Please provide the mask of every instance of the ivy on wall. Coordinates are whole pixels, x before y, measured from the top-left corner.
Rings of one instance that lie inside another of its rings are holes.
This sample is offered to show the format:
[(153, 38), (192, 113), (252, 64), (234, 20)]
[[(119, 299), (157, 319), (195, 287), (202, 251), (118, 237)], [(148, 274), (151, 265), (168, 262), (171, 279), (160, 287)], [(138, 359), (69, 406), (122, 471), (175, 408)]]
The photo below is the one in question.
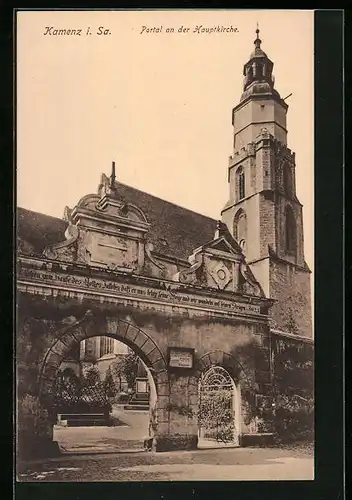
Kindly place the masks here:
[(276, 432), (280, 440), (289, 441), (299, 439), (312, 439), (314, 431), (314, 354), (312, 345), (288, 340), (276, 339), (274, 346), (274, 381), (276, 397), (276, 402), (274, 415)]
[(177, 413), (182, 416), (188, 416), (186, 417), (191, 418), (195, 415), (194, 414), (193, 410), (189, 406), (180, 404), (172, 403), (168, 403), (166, 406), (166, 410), (170, 412), (174, 412)]

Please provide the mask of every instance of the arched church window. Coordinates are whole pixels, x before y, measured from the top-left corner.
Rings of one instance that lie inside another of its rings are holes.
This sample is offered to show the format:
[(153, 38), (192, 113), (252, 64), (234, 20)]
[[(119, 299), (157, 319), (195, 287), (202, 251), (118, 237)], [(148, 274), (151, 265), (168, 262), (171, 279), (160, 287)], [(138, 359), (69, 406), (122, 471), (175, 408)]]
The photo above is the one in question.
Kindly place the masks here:
[(241, 247), (244, 252), (246, 250), (247, 234), (247, 220), (245, 212), (241, 209), (236, 213), (234, 220), (234, 229), (233, 231), (234, 237)]
[(283, 171), (283, 181), (284, 191), (286, 195), (291, 195), (292, 193), (292, 173), (290, 167), (287, 165), (285, 165)]
[(237, 192), (238, 200), (243, 199), (245, 196), (245, 176), (244, 171), (242, 166), (240, 166), (237, 171), (236, 173), (237, 179)]
[(285, 243), (286, 251), (290, 253), (294, 253), (296, 249), (296, 224), (294, 214), (292, 208), (288, 205), (285, 210)]

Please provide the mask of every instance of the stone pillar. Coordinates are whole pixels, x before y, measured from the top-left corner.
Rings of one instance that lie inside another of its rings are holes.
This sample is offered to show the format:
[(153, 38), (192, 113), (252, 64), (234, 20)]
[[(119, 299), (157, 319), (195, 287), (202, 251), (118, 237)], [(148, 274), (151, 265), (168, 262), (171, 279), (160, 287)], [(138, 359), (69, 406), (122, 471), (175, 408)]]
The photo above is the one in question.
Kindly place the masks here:
[(184, 450), (189, 450), (196, 449), (198, 444), (198, 427), (197, 418), (198, 396), (198, 387), (196, 381), (193, 377), (170, 374), (169, 381), (158, 385), (158, 417), (157, 434), (155, 440), (155, 451)]
[(86, 353), (86, 340), (82, 340), (80, 343), (80, 361), (83, 361), (85, 359)]
[(40, 404), (37, 397), (32, 395), (26, 394), (18, 403), (17, 414), (18, 418), (17, 433), (17, 454), (19, 460), (24, 460), (28, 458), (57, 456), (61, 453), (57, 442), (53, 440), (53, 421), (52, 417), (44, 406)]

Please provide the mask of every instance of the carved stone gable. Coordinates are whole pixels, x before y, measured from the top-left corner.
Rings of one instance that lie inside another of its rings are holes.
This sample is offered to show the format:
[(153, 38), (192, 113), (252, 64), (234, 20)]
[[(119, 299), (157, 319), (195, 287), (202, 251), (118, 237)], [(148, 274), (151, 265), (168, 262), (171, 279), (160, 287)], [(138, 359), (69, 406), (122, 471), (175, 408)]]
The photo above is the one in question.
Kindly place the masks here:
[(214, 240), (198, 248), (194, 252), (189, 258), (190, 265), (189, 269), (179, 272), (174, 276), (174, 280), (182, 283), (214, 288), (220, 290), (264, 297), (264, 294), (262, 290), (245, 261), (245, 258), (237, 242), (228, 234), (219, 235), (219, 231), (216, 232)]
[[(69, 224), (66, 234), (66, 241), (44, 249), (44, 255), (48, 258), (63, 261), (89, 265), (94, 267), (131, 272), (139, 272), (144, 267), (144, 255), (145, 235), (149, 227), (147, 220), (143, 212), (137, 207), (131, 204), (127, 204), (118, 198), (118, 193), (108, 189), (103, 189), (100, 185), (99, 194), (86, 196), (81, 199), (73, 210), (65, 208), (65, 217)], [(108, 185), (104, 178), (102, 182), (103, 186)]]

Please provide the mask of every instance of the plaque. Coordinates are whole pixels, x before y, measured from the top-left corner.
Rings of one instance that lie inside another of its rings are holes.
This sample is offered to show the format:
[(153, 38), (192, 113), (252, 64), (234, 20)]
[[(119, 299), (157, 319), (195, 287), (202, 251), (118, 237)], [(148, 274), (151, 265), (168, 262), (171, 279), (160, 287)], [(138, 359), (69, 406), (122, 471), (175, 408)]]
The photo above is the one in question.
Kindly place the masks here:
[(137, 383), (136, 392), (139, 393), (147, 393), (148, 391), (147, 385), (147, 381), (143, 380), (137, 380), (136, 383)]
[(169, 348), (169, 367), (176, 368), (189, 369), (193, 368), (193, 364), (194, 350), (186, 348)]

